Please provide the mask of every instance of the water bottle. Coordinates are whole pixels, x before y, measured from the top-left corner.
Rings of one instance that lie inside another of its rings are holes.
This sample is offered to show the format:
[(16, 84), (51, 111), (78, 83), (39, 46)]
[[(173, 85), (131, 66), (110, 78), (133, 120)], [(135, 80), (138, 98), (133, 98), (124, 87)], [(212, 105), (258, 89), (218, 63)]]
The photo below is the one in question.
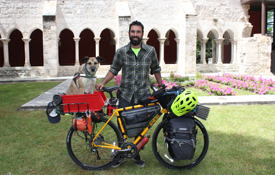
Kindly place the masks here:
[(143, 146), (144, 147), (145, 144), (148, 143), (149, 139), (149, 137), (144, 137), (138, 144), (137, 146), (138, 150), (139, 152)]

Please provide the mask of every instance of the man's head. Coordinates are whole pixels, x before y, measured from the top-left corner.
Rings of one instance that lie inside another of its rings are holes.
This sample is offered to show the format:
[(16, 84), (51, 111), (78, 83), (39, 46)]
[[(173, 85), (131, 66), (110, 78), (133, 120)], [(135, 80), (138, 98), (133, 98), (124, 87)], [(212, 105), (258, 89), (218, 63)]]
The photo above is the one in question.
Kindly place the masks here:
[(138, 46), (141, 42), (143, 35), (144, 31), (144, 27), (142, 23), (138, 21), (135, 21), (131, 23), (129, 27), (129, 35), (130, 41), (133, 46)]

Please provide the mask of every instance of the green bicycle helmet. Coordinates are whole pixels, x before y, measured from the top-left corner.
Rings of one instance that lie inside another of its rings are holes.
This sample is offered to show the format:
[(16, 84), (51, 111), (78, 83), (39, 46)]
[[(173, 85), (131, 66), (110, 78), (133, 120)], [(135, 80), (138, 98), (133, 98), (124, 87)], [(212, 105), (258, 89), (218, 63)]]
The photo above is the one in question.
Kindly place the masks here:
[(181, 116), (189, 112), (195, 108), (197, 104), (198, 100), (197, 96), (194, 92), (189, 90), (186, 90), (179, 95), (178, 95), (172, 104), (171, 107), (172, 112), (177, 116)]

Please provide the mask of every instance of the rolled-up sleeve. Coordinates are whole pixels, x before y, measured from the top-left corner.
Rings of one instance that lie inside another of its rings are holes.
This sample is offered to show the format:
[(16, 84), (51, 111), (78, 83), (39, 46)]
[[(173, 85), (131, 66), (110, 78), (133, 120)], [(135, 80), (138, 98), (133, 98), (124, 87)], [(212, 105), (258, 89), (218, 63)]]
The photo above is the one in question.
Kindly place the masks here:
[(151, 55), (152, 59), (152, 62), (150, 67), (151, 71), (150, 70), (151, 75), (155, 74), (156, 73), (160, 73), (161, 71), (161, 67), (159, 66), (159, 62), (158, 61), (156, 52), (154, 48), (153, 49), (151, 54), (153, 55)]
[(120, 54), (119, 51), (117, 51), (114, 57), (113, 62), (111, 66), (109, 71), (111, 72), (116, 76), (121, 69), (122, 68), (121, 59), (122, 59)]

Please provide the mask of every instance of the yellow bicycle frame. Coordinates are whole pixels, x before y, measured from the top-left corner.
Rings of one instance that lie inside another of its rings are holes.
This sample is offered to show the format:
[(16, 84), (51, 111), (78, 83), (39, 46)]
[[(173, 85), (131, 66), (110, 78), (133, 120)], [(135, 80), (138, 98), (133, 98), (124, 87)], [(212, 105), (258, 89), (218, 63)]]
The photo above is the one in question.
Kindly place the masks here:
[[(119, 116), (119, 112), (126, 110), (132, 110), (130, 109), (141, 108), (145, 106), (143, 105), (137, 105), (133, 106), (128, 106), (130, 107), (116, 109), (108, 120), (101, 128), (97, 134), (95, 136), (93, 140), (92, 145), (94, 147), (106, 148), (120, 150), (122, 149), (118, 146), (114, 146), (114, 145), (102, 142), (101, 141), (101, 145), (96, 145), (94, 142), (95, 140), (101, 132), (109, 122), (115, 115)], [(149, 124), (150, 127), (154, 125), (155, 122), (159, 119), (162, 114), (167, 113), (167, 109), (163, 109), (159, 112), (161, 112), (161, 114), (157, 114), (151, 121)], [(147, 132), (149, 129), (148, 124), (143, 130), (143, 131), (141, 134), (141, 136), (139, 136), (134, 140), (133, 144), (137, 144)], [(125, 133), (125, 130), (123, 126), (122, 122), (120, 118), (118, 118), (119, 127), (120, 127), (122, 133)], [(158, 102), (156, 103), (151, 103), (147, 105), (150, 106), (155, 105), (160, 103)], [(123, 136), (127, 141), (127, 137), (126, 134), (123, 134)]]

